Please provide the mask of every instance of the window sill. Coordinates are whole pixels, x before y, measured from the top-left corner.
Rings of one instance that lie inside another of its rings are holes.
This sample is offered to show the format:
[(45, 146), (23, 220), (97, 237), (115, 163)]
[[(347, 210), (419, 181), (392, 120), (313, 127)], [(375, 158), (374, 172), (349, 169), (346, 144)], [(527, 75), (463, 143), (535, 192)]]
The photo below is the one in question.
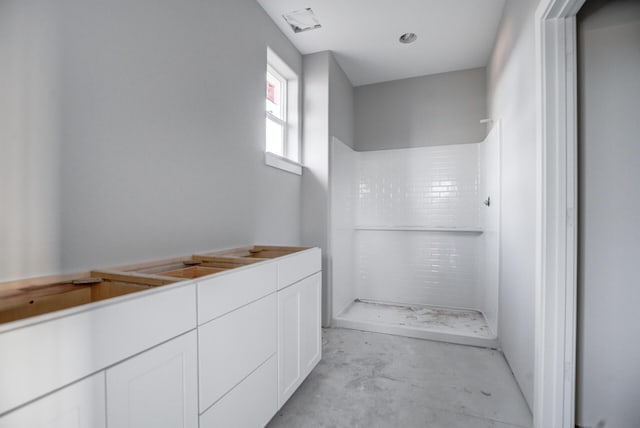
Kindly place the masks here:
[(275, 154), (270, 152), (265, 152), (265, 161), (266, 165), (291, 173), (298, 175), (302, 175), (302, 165), (299, 163)]

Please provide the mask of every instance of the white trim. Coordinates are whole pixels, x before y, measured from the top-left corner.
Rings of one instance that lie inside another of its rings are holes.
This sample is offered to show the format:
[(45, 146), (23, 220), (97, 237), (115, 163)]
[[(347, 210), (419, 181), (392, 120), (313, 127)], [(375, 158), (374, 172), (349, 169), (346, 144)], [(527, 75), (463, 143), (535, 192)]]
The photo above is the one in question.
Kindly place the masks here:
[(272, 112), (267, 111), (266, 114), (266, 118), (270, 120), (283, 127), (286, 127), (287, 123), (286, 124), (286, 120), (281, 119), (271, 113)]
[(576, 271), (577, 239), (577, 113), (575, 40), (576, 36), (575, 16), (585, 0), (542, 0), (536, 12), (535, 21), (538, 120), (537, 141), (537, 183), (536, 293), (534, 402), (533, 415), (535, 428), (574, 428), (575, 401), (576, 297), (577, 292)]
[(496, 295), (495, 334), (498, 338), (500, 333), (499, 326), (500, 322), (499, 299), (501, 286), (500, 279), (500, 273), (503, 263), (503, 254), (501, 250), (502, 234), (503, 204), (502, 205), (503, 189), (502, 179), (503, 163), (502, 119), (488, 119), (494, 123), (492, 123), (493, 126), (489, 132), (495, 130), (497, 139), (497, 161), (498, 165), (497, 176), (498, 187), (497, 192), (497, 240), (498, 244), (497, 267), (497, 288), (498, 290)]
[(302, 165), (299, 163), (289, 159), (270, 152), (265, 152), (265, 164), (272, 167), (276, 168), (298, 175), (302, 175)]
[(458, 227), (421, 226), (403, 226), (381, 225), (355, 225), (353, 230), (374, 231), (411, 231), (434, 232), (472, 233), (483, 234), (483, 228)]

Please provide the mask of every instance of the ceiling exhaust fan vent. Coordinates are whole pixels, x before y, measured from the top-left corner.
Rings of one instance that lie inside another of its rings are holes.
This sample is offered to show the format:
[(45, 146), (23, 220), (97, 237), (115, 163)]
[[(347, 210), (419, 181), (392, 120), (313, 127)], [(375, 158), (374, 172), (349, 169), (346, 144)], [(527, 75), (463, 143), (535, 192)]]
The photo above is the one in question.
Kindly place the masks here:
[(282, 15), (282, 16), (289, 25), (294, 32), (295, 33), (300, 33), (302, 32), (317, 29), (322, 27), (317, 18), (314, 14), (311, 8), (306, 8), (299, 10), (295, 11)]

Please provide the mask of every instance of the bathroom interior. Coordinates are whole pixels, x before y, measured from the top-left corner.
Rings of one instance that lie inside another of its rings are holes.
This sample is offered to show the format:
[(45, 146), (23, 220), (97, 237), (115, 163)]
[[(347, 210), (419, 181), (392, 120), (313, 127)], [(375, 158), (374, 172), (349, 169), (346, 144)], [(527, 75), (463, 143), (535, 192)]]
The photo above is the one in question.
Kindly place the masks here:
[[(0, 283), (222, 250), (256, 244), (320, 248), (322, 252), (322, 322), (327, 338), (336, 330), (376, 333), (464, 346), (472, 353), (486, 352), (501, 365), (504, 404), (478, 390), (475, 399), (466, 399), (465, 391), (440, 406), (455, 416), (475, 418), (467, 426), (531, 427), (535, 408), (537, 202), (538, 174), (535, 12), (540, 0), (406, 0), (401, 9), (392, 2), (265, 0), (170, 1), (4, 0), (0, 6)], [(581, 198), (580, 285), (589, 291), (580, 295), (576, 424), (586, 427), (625, 427), (637, 420), (638, 346), (631, 350), (619, 327), (635, 317), (630, 286), (637, 250), (635, 186), (637, 182), (637, 132), (619, 111), (637, 112), (637, 40), (640, 9), (634, 0), (588, 0), (577, 18), (579, 57), (581, 113)], [(281, 64), (293, 110), (287, 116), (292, 129), (287, 150), (274, 157), (265, 146), (265, 69)], [(298, 32), (282, 18), (286, 13), (312, 8), (318, 27)], [(601, 141), (631, 141), (623, 151), (608, 150)], [(480, 360), (469, 378), (494, 376)], [(623, 77), (606, 80), (613, 69)], [(621, 205), (619, 212), (601, 210)], [(614, 235), (605, 227), (620, 227)]]

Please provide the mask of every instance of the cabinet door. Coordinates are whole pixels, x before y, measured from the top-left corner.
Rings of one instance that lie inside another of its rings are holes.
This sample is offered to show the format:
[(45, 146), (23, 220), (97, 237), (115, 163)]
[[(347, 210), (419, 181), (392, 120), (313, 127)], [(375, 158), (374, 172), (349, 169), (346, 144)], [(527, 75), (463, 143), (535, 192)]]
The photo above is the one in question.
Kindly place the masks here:
[(107, 370), (106, 375), (108, 428), (145, 428), (149, 427), (160, 428), (194, 428), (198, 426), (197, 379), (197, 333), (193, 331), (142, 353)]
[(299, 284), (295, 284), (278, 292), (278, 403), (280, 408), (285, 403), (302, 381), (301, 360), (301, 336), (300, 334), (301, 320), (302, 289)]
[(105, 394), (104, 371), (87, 378), (35, 401), (32, 403), (0, 417), (0, 428), (83, 428), (87, 427), (98, 428), (104, 428), (106, 419), (105, 412)]
[(301, 366), (303, 381), (321, 359), (322, 336), (321, 323), (321, 274), (318, 273), (300, 282), (300, 285), (302, 289), (301, 294)]
[(319, 361), (321, 356), (321, 327), (320, 323), (321, 305), (321, 274), (318, 273), (278, 292), (278, 368), (279, 376), (278, 381), (279, 403), (280, 407), (285, 403)]

